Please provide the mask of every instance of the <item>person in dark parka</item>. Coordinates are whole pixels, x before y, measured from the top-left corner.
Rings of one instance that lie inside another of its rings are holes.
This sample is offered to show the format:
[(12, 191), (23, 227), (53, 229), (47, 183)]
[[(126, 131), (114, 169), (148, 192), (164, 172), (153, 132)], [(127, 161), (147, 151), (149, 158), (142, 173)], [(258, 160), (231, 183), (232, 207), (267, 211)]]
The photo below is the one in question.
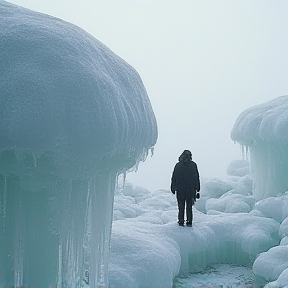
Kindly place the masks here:
[[(178, 205), (178, 221), (179, 225), (184, 226), (184, 217), (185, 205), (186, 207), (186, 225), (191, 226), (193, 218), (192, 207), (196, 200), (196, 195), (200, 190), (200, 185), (199, 174), (198, 170), (197, 165), (192, 159), (192, 154), (189, 150), (185, 150), (179, 157), (179, 162), (175, 165), (172, 176), (171, 181), (171, 193), (176, 194)], [(198, 195), (199, 199), (199, 193)]]

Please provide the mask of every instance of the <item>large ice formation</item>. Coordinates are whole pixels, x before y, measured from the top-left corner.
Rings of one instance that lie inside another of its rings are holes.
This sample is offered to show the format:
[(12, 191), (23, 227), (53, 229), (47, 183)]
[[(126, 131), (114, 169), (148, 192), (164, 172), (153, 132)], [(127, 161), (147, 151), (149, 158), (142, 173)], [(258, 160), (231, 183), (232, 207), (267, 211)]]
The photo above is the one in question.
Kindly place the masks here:
[(251, 107), (243, 112), (237, 119), (231, 132), (231, 139), (248, 148), (250, 157), (251, 167), (251, 171), (253, 175), (255, 187), (253, 193), (257, 199), (264, 198), (268, 196), (275, 196), (283, 193), (288, 190), (288, 179), (287, 175), (288, 167), (288, 106), (288, 96), (282, 96), (263, 104)]
[(0, 287), (82, 287), (85, 283), (94, 288), (107, 285), (107, 258), (110, 239), (114, 191), (117, 175), (136, 165), (156, 142), (157, 136), (157, 124), (146, 91), (140, 78), (135, 70), (101, 43), (80, 28), (61, 20), (1, 1), (0, 6), (0, 203)]

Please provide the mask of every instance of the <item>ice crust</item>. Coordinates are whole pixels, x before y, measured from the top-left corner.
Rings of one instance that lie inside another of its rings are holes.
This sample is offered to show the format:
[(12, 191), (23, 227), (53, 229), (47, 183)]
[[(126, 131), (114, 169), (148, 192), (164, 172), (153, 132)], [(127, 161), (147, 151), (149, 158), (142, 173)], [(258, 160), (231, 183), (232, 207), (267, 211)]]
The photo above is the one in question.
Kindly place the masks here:
[(156, 120), (144, 86), (137, 72), (129, 65), (100, 42), (78, 27), (62, 20), (1, 1), (0, 6), (0, 144), (0, 287), (57, 287), (78, 288), (89, 282), (90, 287), (108, 287), (108, 257), (111, 229), (113, 200), (117, 175), (124, 172), (145, 159), (149, 150), (157, 141), (157, 129)]

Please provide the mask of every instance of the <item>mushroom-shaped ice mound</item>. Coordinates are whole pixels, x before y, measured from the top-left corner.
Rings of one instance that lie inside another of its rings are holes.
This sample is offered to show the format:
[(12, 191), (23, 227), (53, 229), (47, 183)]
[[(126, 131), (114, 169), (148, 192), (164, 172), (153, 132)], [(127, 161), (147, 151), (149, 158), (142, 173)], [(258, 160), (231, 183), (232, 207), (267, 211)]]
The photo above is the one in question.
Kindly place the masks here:
[(61, 145), (74, 156), (81, 156), (90, 159), (121, 157), (126, 159), (131, 156), (133, 162), (144, 149), (155, 143), (157, 133), (154, 115), (144, 87), (139, 76), (133, 68), (90, 35), (76, 26), (46, 15), (40, 14), (2, 2), (1, 7), (1, 102), (0, 111), (1, 115), (0, 130), (1, 139), (0, 148), (18, 147), (31, 149), (35, 151), (54, 150)]
[(247, 146), (251, 146), (257, 142), (264, 141), (272, 142), (281, 141), (288, 142), (288, 94), (274, 99), (265, 103), (251, 107), (242, 112), (236, 121), (232, 130), (231, 135), (232, 140), (236, 141), (242, 144)]
[(82, 287), (85, 283), (92, 287), (107, 285), (107, 260), (111, 228), (114, 191), (117, 175), (136, 165), (139, 160), (143, 160), (157, 139), (157, 127), (155, 117), (143, 83), (135, 70), (101, 43), (78, 27), (58, 19), (1, 1), (0, 9), (0, 189), (0, 286), (59, 287)]
[(288, 176), (287, 178), (288, 165), (288, 96), (282, 96), (263, 104), (252, 107), (242, 112), (236, 121), (231, 132), (231, 139), (248, 148), (250, 156), (251, 167), (251, 171), (253, 175), (255, 184), (254, 195), (259, 199), (284, 193), (288, 188)]

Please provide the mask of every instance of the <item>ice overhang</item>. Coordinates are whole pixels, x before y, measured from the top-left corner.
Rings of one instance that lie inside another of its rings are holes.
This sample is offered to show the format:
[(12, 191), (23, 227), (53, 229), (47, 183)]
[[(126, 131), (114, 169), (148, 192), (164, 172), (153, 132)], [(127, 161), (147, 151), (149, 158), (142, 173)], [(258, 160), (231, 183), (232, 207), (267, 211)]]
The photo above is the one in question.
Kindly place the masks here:
[(257, 142), (288, 142), (288, 94), (274, 99), (265, 103), (251, 107), (242, 112), (236, 121), (231, 132), (231, 136), (232, 140), (246, 146), (253, 146)]

